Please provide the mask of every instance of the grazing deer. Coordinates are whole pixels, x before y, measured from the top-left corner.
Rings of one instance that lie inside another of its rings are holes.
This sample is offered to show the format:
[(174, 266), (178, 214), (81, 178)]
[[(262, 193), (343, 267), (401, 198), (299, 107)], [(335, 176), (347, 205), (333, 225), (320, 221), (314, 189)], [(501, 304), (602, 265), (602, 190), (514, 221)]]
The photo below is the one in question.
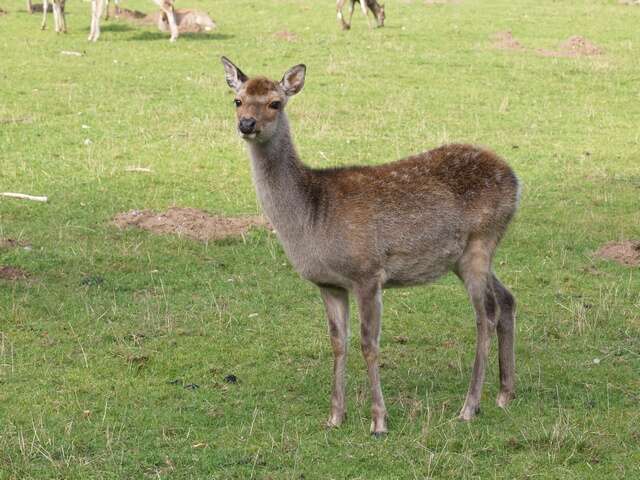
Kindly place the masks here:
[[(170, 32), (171, 32), (170, 41), (173, 42), (178, 38), (179, 34), (174, 12), (174, 0), (152, 0), (160, 9), (167, 18)], [(88, 39), (90, 41), (96, 42), (100, 35), (100, 19), (105, 6), (105, 0), (91, 0), (92, 9), (90, 33)], [(119, 8), (119, 1), (116, 5), (116, 8)]]
[(301, 276), (318, 286), (325, 306), (334, 358), (331, 410), (327, 426), (339, 426), (345, 418), (345, 370), (349, 328), (349, 291), (356, 297), (361, 323), (361, 347), (367, 365), (372, 397), (372, 434), (378, 436), (386, 432), (386, 410), (381, 388), (378, 363), (383, 288), (426, 284), (452, 270), (463, 282), (475, 311), (477, 334), (477, 343), (470, 386), (458, 418), (469, 421), (478, 413), (491, 335), (497, 326), (499, 353), (500, 387), (497, 405), (504, 408), (515, 395), (515, 356), (514, 351), (515, 299), (492, 272), (491, 262), (497, 246), (516, 210), (519, 196), (518, 180), (511, 168), (493, 152), (467, 145), (447, 145), (388, 164), (324, 169), (313, 169), (302, 163), (294, 146), (285, 109), (289, 98), (301, 91), (305, 80), (306, 66), (298, 65), (287, 71), (279, 83), (263, 77), (249, 78), (228, 59), (222, 56), (227, 83), (234, 90), (238, 133), (247, 142), (255, 188), (265, 214), (273, 225), (289, 259)]
[(369, 28), (373, 28), (368, 13), (368, 9), (371, 10), (376, 19), (378, 28), (384, 26), (385, 14), (384, 4), (380, 5), (376, 0), (349, 0), (349, 19), (348, 23), (344, 20), (342, 11), (345, 3), (348, 0), (337, 0), (336, 8), (337, 10), (337, 18), (340, 20), (342, 29), (346, 30), (350, 29), (355, 3), (357, 1), (360, 5), (363, 13), (368, 22)]

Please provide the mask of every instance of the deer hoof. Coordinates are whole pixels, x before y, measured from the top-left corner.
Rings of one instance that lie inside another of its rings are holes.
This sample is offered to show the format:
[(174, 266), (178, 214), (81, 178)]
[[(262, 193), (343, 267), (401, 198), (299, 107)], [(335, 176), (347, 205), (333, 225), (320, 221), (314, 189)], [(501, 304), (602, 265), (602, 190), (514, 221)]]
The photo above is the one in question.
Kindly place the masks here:
[(480, 413), (480, 408), (479, 406), (475, 407), (469, 407), (465, 405), (461, 411), (458, 417), (459, 421), (469, 421), (473, 419), (474, 417)]
[(330, 429), (340, 427), (346, 417), (346, 414), (341, 414), (332, 413), (328, 420), (326, 422), (326, 427)]
[(515, 397), (515, 393), (511, 391), (500, 391), (496, 400), (496, 403), (498, 407), (502, 408), (506, 408), (509, 404)]

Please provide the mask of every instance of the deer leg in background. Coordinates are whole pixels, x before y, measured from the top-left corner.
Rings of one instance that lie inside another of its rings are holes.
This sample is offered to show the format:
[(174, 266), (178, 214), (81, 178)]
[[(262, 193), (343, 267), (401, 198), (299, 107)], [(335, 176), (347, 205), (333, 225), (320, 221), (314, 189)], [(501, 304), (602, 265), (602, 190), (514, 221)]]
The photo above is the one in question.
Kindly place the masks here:
[(54, 0), (52, 4), (54, 19), (55, 31), (58, 33), (66, 33), (66, 24), (64, 14), (64, 0)]
[(100, 36), (100, 24), (101, 18), (105, 3), (105, 0), (91, 0), (92, 12), (90, 32), (88, 40), (93, 42), (97, 41)]
[(362, 12), (367, 20), (368, 25), (370, 29), (373, 29), (373, 24), (372, 26), (371, 20), (368, 14), (368, 9), (366, 0), (359, 0)]
[(172, 42), (176, 41), (179, 36), (179, 33), (175, 17), (174, 7), (173, 4), (173, 0), (153, 0), (160, 8), (166, 16), (168, 21), (171, 34), (170, 41)]
[(345, 401), (345, 376), (349, 331), (349, 313), (348, 292), (340, 288), (320, 288), (325, 307), (328, 323), (328, 328), (334, 357), (333, 374), (333, 383), (331, 399), (331, 412), (327, 423), (327, 427), (335, 427), (341, 425), (346, 416)]
[(43, 16), (41, 26), (41, 30), (45, 30), (46, 28), (46, 19), (48, 7), (48, 0), (43, 0)]
[(361, 326), (361, 346), (363, 355), (367, 365), (372, 400), (371, 409), (372, 415), (371, 432), (375, 437), (387, 433), (386, 420), (387, 414), (382, 391), (379, 370), (379, 345), (381, 325), (382, 301), (382, 290), (377, 278), (374, 284), (359, 286), (355, 290), (359, 310)]

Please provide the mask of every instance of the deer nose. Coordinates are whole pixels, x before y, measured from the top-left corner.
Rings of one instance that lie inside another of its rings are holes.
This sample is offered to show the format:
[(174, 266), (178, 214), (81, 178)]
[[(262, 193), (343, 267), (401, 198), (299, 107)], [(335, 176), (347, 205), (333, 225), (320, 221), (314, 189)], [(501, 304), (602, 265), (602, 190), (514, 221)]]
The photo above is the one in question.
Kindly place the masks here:
[(249, 134), (254, 132), (255, 130), (256, 123), (256, 119), (252, 117), (246, 118), (248, 117), (244, 117), (240, 119), (238, 129), (239, 127), (240, 132), (244, 134)]

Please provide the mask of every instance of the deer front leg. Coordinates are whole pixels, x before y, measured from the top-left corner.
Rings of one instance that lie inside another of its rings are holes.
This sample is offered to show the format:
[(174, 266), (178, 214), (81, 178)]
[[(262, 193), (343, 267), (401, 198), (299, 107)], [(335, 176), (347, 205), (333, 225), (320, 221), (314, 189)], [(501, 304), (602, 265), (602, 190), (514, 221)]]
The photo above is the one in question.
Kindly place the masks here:
[(362, 12), (367, 20), (368, 25), (369, 29), (373, 29), (373, 26), (370, 17), (368, 16), (368, 12), (367, 1), (365, 0), (359, 0)]
[(27, 0), (27, 11), (29, 14), (33, 14), (33, 7), (32, 2), (31, 0)]
[(91, 0), (91, 20), (90, 33), (88, 37), (88, 41), (97, 41), (100, 35), (100, 19), (104, 3), (104, 0)]
[(382, 392), (379, 371), (379, 343), (381, 327), (382, 293), (381, 286), (377, 280), (370, 284), (357, 287), (355, 291), (359, 310), (361, 325), (361, 346), (363, 355), (367, 365), (372, 401), (371, 409), (372, 415), (371, 432), (374, 436), (379, 437), (387, 432), (386, 421), (387, 413)]
[(349, 330), (349, 315), (348, 294), (347, 290), (336, 288), (320, 288), (327, 316), (329, 333), (334, 356), (333, 373), (333, 383), (331, 399), (331, 411), (327, 424), (328, 428), (340, 426), (346, 417), (345, 398), (345, 375)]
[(171, 34), (170, 41), (175, 42), (179, 36), (179, 33), (176, 21), (173, 3), (173, 0), (154, 0), (154, 4), (155, 2), (166, 16), (168, 21)]
[(41, 26), (41, 30), (45, 30), (46, 28), (46, 21), (48, 6), (48, 0), (43, 0), (43, 16)]
[(350, 0), (349, 9), (349, 18), (347, 26), (347, 29), (351, 29), (352, 19), (355, 7), (355, 1), (357, 0)]
[(341, 27), (344, 31), (345, 30), (349, 29), (349, 25), (346, 24), (344, 20), (342, 11), (346, 0), (337, 0), (336, 7), (338, 20), (341, 22)]

